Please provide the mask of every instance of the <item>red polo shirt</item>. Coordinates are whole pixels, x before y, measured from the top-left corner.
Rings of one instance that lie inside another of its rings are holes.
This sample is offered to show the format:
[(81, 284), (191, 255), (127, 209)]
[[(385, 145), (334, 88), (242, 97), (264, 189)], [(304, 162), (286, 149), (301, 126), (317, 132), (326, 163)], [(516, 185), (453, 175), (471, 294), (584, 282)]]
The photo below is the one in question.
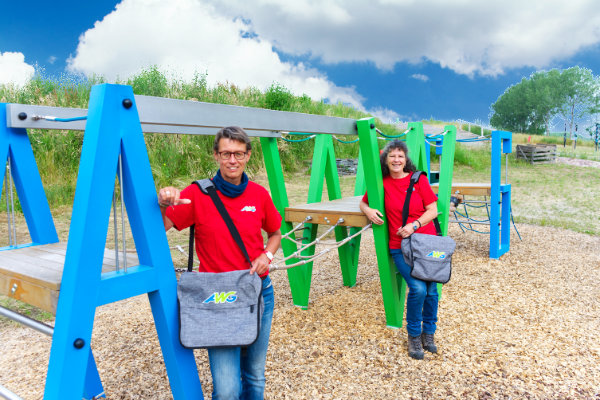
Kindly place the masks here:
[[(389, 235), (390, 238), (389, 243), (389, 249), (400, 249), (401, 245), (402, 237), (396, 234), (398, 230), (402, 225), (402, 213), (407, 190), (409, 186), (412, 173), (403, 178), (395, 179), (390, 176), (383, 178), (384, 193), (385, 213), (387, 219)], [(407, 223), (411, 223), (423, 215), (426, 206), (437, 201), (437, 196), (433, 192), (425, 174), (422, 174), (414, 187), (409, 206), (409, 214), (407, 219)], [(436, 235), (435, 225), (431, 222), (416, 230), (419, 233)], [(368, 197), (366, 192), (362, 200), (368, 204)]]
[[(234, 240), (219, 212), (210, 197), (202, 193), (196, 184), (192, 184), (183, 190), (180, 197), (190, 199), (192, 203), (168, 207), (165, 215), (173, 222), (176, 229), (182, 230), (195, 223), (195, 240), (196, 250), (200, 263), (199, 272), (223, 272), (250, 268), (241, 250)], [(251, 261), (255, 259), (264, 252), (264, 241), (261, 230), (271, 233), (276, 231), (280, 228), (282, 219), (266, 189), (250, 180), (245, 190), (240, 196), (233, 198), (228, 197), (217, 191), (241, 236)]]

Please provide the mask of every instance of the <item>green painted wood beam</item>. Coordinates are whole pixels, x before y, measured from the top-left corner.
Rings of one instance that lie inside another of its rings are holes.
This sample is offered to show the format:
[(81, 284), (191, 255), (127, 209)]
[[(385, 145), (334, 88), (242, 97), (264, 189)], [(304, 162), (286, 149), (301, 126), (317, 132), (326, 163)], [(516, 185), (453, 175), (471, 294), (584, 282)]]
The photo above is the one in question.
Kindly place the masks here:
[(452, 125), (447, 125), (444, 129), (446, 132), (443, 139), (443, 143), (440, 168), (440, 176), (438, 192), (438, 200), (437, 204), (438, 212), (438, 218), (443, 236), (446, 236), (448, 232), (450, 205), (451, 189), (452, 185), (456, 135), (456, 127)]
[[(396, 270), (389, 252), (388, 226), (387, 222), (380, 226), (373, 225), (373, 234), (381, 284), (384, 307), (387, 325), (391, 327), (398, 328), (402, 326), (403, 312), (406, 291), (405, 286), (400, 274)], [(384, 214), (384, 194), (378, 144), (374, 118), (367, 118), (357, 121), (360, 148), (364, 169), (366, 188), (369, 195), (369, 206), (379, 210)]]
[[(260, 138), (260, 140), (272, 198), (279, 213), (284, 218), (284, 210), (289, 204), (279, 152), (276, 138)], [(308, 304), (307, 291), (307, 286), (310, 287), (310, 281), (307, 282), (305, 270), (298, 267), (287, 269), (288, 278), (293, 301), (295, 305)], [(289, 240), (283, 240), (281, 244), (284, 257), (288, 257), (297, 251), (297, 247), (295, 243)], [(293, 229), (293, 225), (284, 219), (281, 228), (282, 233), (285, 234)], [(285, 263), (292, 264), (300, 260), (292, 258)]]

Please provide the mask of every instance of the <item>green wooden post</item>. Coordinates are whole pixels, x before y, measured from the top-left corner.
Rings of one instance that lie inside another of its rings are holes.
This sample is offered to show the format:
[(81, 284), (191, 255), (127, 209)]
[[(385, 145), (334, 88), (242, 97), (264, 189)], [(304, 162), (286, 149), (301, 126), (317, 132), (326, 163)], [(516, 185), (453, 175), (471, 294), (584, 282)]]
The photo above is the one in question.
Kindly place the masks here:
[[(277, 142), (277, 138), (271, 138), (261, 137), (260, 140), (272, 198), (275, 205), (282, 217), (284, 217), (284, 211), (289, 205)], [(308, 290), (310, 287), (310, 276), (307, 277), (306, 270), (301, 266), (293, 268), (287, 270), (288, 278), (294, 304), (297, 305), (308, 304)], [(290, 255), (297, 251), (297, 247), (295, 243), (289, 240), (283, 240), (281, 244), (283, 253), (285, 257)], [(287, 233), (293, 229), (292, 224), (283, 220), (281, 230), (283, 234)], [(290, 264), (297, 262), (297, 259), (293, 258), (285, 263)]]
[[(383, 300), (387, 324), (390, 327), (398, 328), (402, 326), (403, 312), (406, 291), (403, 280), (397, 272), (390, 255), (388, 241), (388, 228), (387, 222), (382, 225), (373, 225), (373, 233), (382, 291)], [(366, 188), (369, 195), (369, 207), (375, 208), (384, 213), (384, 194), (381, 167), (379, 159), (379, 150), (374, 122), (374, 118), (367, 118), (357, 121), (357, 125), (361, 152), (366, 180)]]
[[(354, 195), (357, 196), (363, 196), (366, 190), (366, 186), (364, 170), (364, 165), (362, 159), (362, 153), (359, 147), (358, 163), (355, 182)], [(358, 266), (361, 240), (362, 234), (353, 239), (348, 243), (350, 255), (351, 255), (352, 264), (355, 268), (354, 277), (354, 285), (356, 282), (356, 278)], [(358, 227), (350, 227), (350, 235), (353, 235), (362, 229)]]
[(427, 158), (425, 146), (425, 138), (423, 128), (423, 124), (420, 122), (410, 122), (408, 127), (413, 129), (408, 132), (406, 141), (409, 151), (409, 156), (417, 169), (418, 170), (423, 171), (429, 174), (429, 168), (427, 162)]
[(438, 212), (438, 218), (443, 236), (446, 236), (448, 232), (450, 205), (451, 190), (453, 174), (454, 157), (456, 137), (456, 127), (452, 125), (449, 125), (444, 128), (446, 133), (443, 139), (443, 143), (440, 170), (440, 175), (438, 193), (438, 200), (437, 204)]
[[(333, 145), (332, 136), (323, 134), (316, 137), (315, 142), (307, 202), (312, 203), (322, 201), (323, 183), (327, 182), (327, 191), (329, 200), (333, 200), (341, 198), (341, 192)], [(347, 244), (337, 249), (341, 267), (344, 285), (353, 287), (356, 283), (356, 264), (354, 264), (350, 246)], [(318, 225), (306, 223), (306, 225), (309, 229), (305, 230), (304, 242), (309, 243), (315, 240), (317, 233)], [(336, 241), (341, 241), (347, 237), (347, 228), (341, 226), (334, 229)], [(315, 247), (314, 246), (304, 251), (302, 255), (314, 255)], [(308, 263), (310, 270), (312, 273), (312, 263)], [(306, 306), (308, 304), (308, 292), (307, 294)], [(330, 221), (334, 223), (337, 221)]]
[[(327, 184), (328, 196), (329, 200), (339, 199), (342, 197), (332, 137), (331, 135), (319, 135), (324, 138), (319, 141), (323, 143), (326, 161), (325, 166), (325, 179)], [(354, 261), (353, 253), (353, 249), (349, 243), (338, 248), (338, 253), (344, 286), (352, 287), (356, 285), (357, 265)], [(337, 226), (334, 230), (336, 241), (342, 241), (348, 237), (348, 229), (344, 226)], [(338, 221), (330, 221), (335, 224)]]

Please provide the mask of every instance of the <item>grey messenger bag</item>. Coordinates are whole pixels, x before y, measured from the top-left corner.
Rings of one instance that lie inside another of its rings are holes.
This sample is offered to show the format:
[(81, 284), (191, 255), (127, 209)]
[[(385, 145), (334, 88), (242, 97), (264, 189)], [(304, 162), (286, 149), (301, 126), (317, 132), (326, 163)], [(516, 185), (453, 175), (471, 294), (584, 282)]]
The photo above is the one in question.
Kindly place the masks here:
[[(437, 235), (414, 233), (408, 237), (403, 239), (401, 244), (401, 248), (405, 262), (411, 267), (411, 276), (420, 280), (429, 282), (446, 283), (450, 280), (452, 265), (452, 258), (456, 245), (455, 241), (451, 238), (447, 236), (442, 236), (437, 216), (433, 221), (436, 228)], [(415, 171), (411, 177), (403, 209), (403, 226), (405, 225), (408, 217), (410, 199), (414, 185), (418, 180), (423, 171)]]
[[(261, 318), (264, 307), (262, 296), (262, 280), (256, 273), (251, 275), (247, 269), (220, 273), (192, 272), (194, 245), (194, 225), (190, 229), (190, 238), (188, 270), (181, 275), (177, 288), (180, 322), (179, 338), (183, 347), (193, 349), (200, 348), (249, 346), (258, 339)], [(202, 192), (210, 196), (226, 223), (234, 239), (251, 267), (251, 261), (238, 231), (217, 194), (212, 181), (205, 179), (195, 182)]]

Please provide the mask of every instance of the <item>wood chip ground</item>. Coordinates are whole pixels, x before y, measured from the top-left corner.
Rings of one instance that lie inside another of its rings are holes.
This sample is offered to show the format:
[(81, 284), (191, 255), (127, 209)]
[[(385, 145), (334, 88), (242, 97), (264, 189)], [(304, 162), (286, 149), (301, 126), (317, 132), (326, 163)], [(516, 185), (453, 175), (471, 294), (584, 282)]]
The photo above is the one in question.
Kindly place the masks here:
[[(368, 232), (362, 242), (358, 281), (354, 288), (343, 287), (336, 253), (314, 264), (310, 308), (302, 311), (292, 305), (286, 272), (273, 273), (277, 302), (267, 363), (266, 399), (600, 399), (600, 238), (553, 228), (519, 225), (523, 242), (513, 234), (510, 252), (497, 260), (487, 259), (488, 237), (472, 233), (463, 233), (451, 226), (451, 234), (458, 242), (451, 281), (444, 288), (440, 305), (437, 338), (440, 351), (437, 355), (427, 354), (423, 362), (406, 357), (406, 330), (386, 327), (372, 236)], [(170, 390), (147, 298), (141, 296), (98, 308), (92, 345), (108, 399), (171, 399)], [(49, 337), (4, 321), (0, 325), (0, 383), (26, 399), (38, 399), (42, 397), (50, 344)], [(196, 358), (205, 397), (210, 398), (211, 380), (205, 351), (196, 351)]]

